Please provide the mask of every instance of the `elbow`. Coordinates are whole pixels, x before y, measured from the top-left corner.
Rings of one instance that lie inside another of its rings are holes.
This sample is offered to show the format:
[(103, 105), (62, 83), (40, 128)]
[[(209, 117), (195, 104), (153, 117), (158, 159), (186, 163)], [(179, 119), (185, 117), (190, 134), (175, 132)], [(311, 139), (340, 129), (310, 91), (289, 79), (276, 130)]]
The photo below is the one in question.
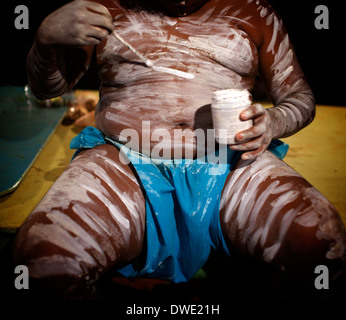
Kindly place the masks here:
[(64, 83), (58, 82), (52, 82), (39, 77), (37, 77), (29, 72), (28, 73), (28, 84), (30, 88), (31, 91), (36, 98), (40, 100), (45, 100), (57, 97), (61, 95), (67, 91), (66, 85)]
[(36, 81), (32, 81), (32, 78), (31, 80), (29, 75), (28, 78), (28, 83), (31, 93), (39, 100), (45, 100), (51, 98), (45, 94), (44, 93), (40, 85), (38, 85)]
[(305, 106), (308, 111), (307, 114), (307, 121), (306, 125), (310, 124), (315, 118), (316, 114), (316, 103), (314, 95), (311, 89), (310, 89), (306, 92), (304, 92), (304, 94)]
[(35, 81), (28, 79), (28, 84), (33, 95), (39, 100), (45, 100), (53, 98), (58, 96), (58, 94), (55, 94), (51, 92), (49, 92), (41, 85)]
[(65, 80), (62, 76), (59, 70), (53, 66), (53, 68), (48, 65), (41, 59), (37, 55), (35, 56), (32, 49), (27, 57), (26, 66), (28, 84), (33, 94), (37, 99), (42, 100), (50, 99), (59, 96), (64, 93), (68, 90), (68, 86)]

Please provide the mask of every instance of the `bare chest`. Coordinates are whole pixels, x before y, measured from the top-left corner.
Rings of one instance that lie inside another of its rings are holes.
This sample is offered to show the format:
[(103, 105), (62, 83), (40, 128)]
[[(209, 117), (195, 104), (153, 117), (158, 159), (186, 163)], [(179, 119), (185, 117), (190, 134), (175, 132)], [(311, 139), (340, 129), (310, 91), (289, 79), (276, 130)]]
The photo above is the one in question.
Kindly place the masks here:
[[(220, 12), (213, 8), (208, 8), (189, 16), (177, 18), (168, 17), (156, 12), (150, 12), (143, 10), (126, 11), (122, 9), (114, 18), (115, 31), (134, 46), (139, 52), (152, 60), (157, 65), (176, 69), (194, 74), (207, 80), (213, 73), (216, 88), (227, 79), (240, 82), (241, 78), (253, 77), (257, 73), (258, 63), (257, 49), (249, 36), (240, 26), (248, 23), (246, 17), (240, 18), (236, 15), (229, 15), (229, 7)], [(138, 81), (148, 76), (149, 71), (142, 67), (139, 59), (113, 36), (109, 36), (98, 48), (97, 57), (100, 68), (100, 75), (103, 80), (123, 84), (135, 77)]]

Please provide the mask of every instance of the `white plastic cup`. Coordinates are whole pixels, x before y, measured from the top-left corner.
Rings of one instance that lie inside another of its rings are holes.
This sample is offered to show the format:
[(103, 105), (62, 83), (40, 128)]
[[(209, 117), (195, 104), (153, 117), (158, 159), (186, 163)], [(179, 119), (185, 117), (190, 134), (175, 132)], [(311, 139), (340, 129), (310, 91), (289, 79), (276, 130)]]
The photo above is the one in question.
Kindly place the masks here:
[(213, 92), (212, 103), (211, 108), (212, 112), (213, 126), (215, 130), (215, 137), (217, 142), (221, 144), (236, 144), (235, 135), (239, 132), (248, 129), (253, 126), (253, 121), (251, 120), (244, 121), (240, 120), (240, 113), (250, 106), (252, 102), (252, 97), (249, 91), (245, 89), (226, 89), (222, 90), (217, 90)]

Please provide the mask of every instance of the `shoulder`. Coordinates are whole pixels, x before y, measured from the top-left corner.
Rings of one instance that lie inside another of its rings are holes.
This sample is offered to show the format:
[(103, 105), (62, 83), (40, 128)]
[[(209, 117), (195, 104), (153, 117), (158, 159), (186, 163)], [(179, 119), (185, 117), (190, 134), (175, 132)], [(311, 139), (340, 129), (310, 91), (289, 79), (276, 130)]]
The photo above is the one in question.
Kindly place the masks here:
[(280, 17), (273, 7), (265, 0), (218, 0), (220, 5), (228, 8), (226, 14), (236, 15), (239, 19), (239, 25), (253, 40), (257, 47), (261, 46), (265, 38), (280, 29), (284, 30), (282, 19)]

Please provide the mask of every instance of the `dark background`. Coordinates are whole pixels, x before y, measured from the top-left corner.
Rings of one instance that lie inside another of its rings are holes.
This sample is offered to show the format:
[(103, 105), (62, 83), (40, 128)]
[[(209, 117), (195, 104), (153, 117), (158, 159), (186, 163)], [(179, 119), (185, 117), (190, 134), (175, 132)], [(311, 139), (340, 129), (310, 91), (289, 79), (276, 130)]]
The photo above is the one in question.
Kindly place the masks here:
[[(346, 72), (345, 28), (346, 13), (344, 0), (267, 0), (278, 12), (285, 24), (303, 70), (313, 90), (318, 104), (341, 105), (346, 106), (344, 95), (346, 88)], [(0, 85), (23, 85), (27, 84), (25, 66), (25, 61), (36, 31), (39, 25), (48, 14), (69, 1), (63, 0), (38, 1), (30, 0), (1, 0), (0, 27), (1, 32), (0, 37)], [(22, 4), (27, 6), (29, 10), (29, 30), (17, 30), (14, 25), (14, 21), (17, 16), (14, 12), (15, 7)], [(319, 15), (314, 13), (316, 5), (327, 5), (329, 12), (329, 30), (317, 30), (314, 25), (315, 18)], [(95, 66), (92, 66), (76, 87), (83, 89), (98, 89), (99, 83)]]

